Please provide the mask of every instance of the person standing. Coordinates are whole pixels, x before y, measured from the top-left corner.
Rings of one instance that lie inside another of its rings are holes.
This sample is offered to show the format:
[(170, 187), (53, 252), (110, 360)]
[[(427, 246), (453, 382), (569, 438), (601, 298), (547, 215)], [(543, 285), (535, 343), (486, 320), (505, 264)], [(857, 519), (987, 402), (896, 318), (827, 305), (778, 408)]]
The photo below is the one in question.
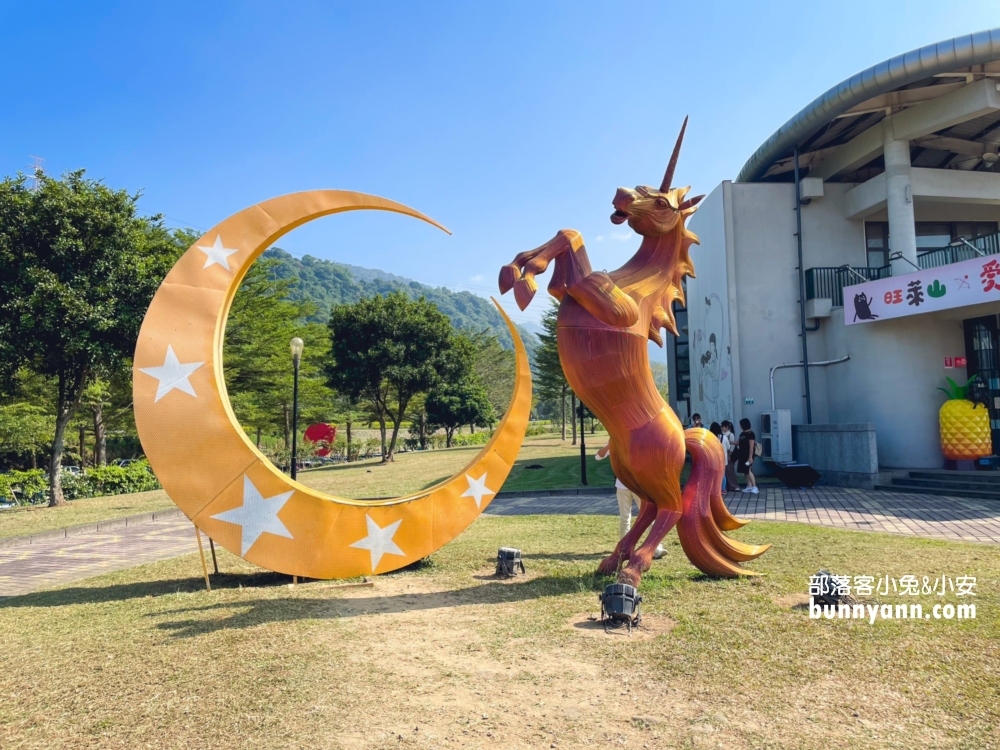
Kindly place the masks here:
[(703, 426), (702, 419), (700, 413), (694, 413), (691, 418), (690, 428), (702, 428)]
[[(708, 429), (721, 443), (722, 441), (722, 426), (717, 422), (712, 421)], [(725, 473), (723, 474), (721, 481), (721, 492), (725, 494), (727, 485)]]
[(722, 433), (721, 439), (725, 455), (725, 468), (724, 491), (728, 485), (729, 491), (736, 491), (740, 489), (739, 481), (734, 466), (736, 459), (735, 453), (737, 440), (734, 431), (734, 426), (730, 421), (725, 420), (721, 423)]
[[(637, 508), (641, 508), (641, 499), (620, 481), (616, 476), (615, 483), (619, 512), (619, 538), (624, 537), (631, 527), (633, 502)], [(599, 449), (595, 455), (595, 460), (603, 460), (607, 458), (610, 452), (610, 440), (603, 448)], [(659, 559), (665, 555), (665, 550), (661, 543), (653, 554), (654, 559)]]
[(751, 428), (751, 423), (749, 419), (743, 417), (740, 421), (741, 432), (737, 449), (737, 470), (745, 476), (748, 485), (741, 491), (755, 494), (759, 493), (754, 475), (752, 471), (752, 467), (755, 456), (756, 437)]

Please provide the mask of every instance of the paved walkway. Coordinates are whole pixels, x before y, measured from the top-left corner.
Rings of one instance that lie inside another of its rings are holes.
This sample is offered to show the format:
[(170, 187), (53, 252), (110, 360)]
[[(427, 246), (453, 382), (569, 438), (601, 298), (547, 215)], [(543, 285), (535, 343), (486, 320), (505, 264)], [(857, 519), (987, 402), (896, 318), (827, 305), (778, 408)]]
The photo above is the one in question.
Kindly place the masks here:
[[(924, 537), (1000, 544), (1000, 503), (956, 497), (940, 497), (915, 493), (884, 492), (846, 488), (822, 487), (792, 490), (781, 487), (770, 487), (757, 494), (731, 492), (726, 495), (727, 505), (735, 515), (746, 519), (786, 521), (863, 531), (877, 531)], [(613, 494), (584, 496), (498, 498), (489, 507), (486, 515), (565, 514), (617, 514), (617, 504)]]
[(0, 597), (13, 596), (53, 587), (109, 572), (197, 551), (193, 525), (186, 517), (180, 516), (161, 521), (108, 531), (83, 534), (66, 538), (48, 540), (29, 545), (0, 549)]
[[(799, 522), (851, 530), (878, 531), (924, 537), (1000, 544), (1000, 503), (954, 497), (822, 487), (806, 490), (790, 490), (778, 487), (762, 490), (760, 494), (728, 493), (726, 502), (734, 513), (742, 518)], [(198, 551), (192, 525), (186, 518), (181, 516), (151, 523), (57, 539), (0, 550), (0, 597), (13, 596), (56, 586), (116, 570)], [(493, 501), (485, 515), (502, 516), (534, 514), (576, 514), (617, 515), (616, 499), (610, 495), (502, 497)]]

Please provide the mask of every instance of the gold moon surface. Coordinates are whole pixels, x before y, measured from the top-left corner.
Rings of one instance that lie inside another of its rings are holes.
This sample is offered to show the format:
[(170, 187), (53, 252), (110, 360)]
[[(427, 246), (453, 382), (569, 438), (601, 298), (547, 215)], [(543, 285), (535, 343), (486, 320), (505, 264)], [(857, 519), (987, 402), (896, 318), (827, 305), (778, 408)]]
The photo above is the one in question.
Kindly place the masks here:
[(180, 258), (154, 296), (141, 327), (134, 359), (134, 412), (139, 436), (147, 457), (168, 495), (196, 525), (228, 550), (261, 567), (288, 574), (323, 579), (351, 577), (395, 570), (431, 554), (458, 535), (484, 510), (510, 473), (526, 432), (531, 402), (531, 380), (526, 351), (510, 319), (498, 306), (515, 340), (516, 376), (512, 402), (489, 442), (463, 470), (443, 483), (411, 495), (378, 501), (362, 501), (325, 495), (287, 478), (255, 447), (237, 421), (228, 399), (222, 364), (225, 323), (232, 300), (251, 263), (282, 235), (310, 220), (335, 213), (365, 209), (397, 212), (443, 227), (417, 211), (390, 200), (349, 191), (321, 190), (291, 194), (268, 200), (233, 215), (209, 231)]

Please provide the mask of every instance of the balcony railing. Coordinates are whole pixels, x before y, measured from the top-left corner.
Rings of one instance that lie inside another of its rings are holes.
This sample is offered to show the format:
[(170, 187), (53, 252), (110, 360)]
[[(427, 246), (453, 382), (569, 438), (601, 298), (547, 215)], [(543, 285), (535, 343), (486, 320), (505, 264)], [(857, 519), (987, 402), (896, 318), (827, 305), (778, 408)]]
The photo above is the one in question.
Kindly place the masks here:
[(993, 234), (968, 241), (980, 251), (978, 253), (968, 245), (962, 244), (949, 245), (944, 247), (919, 252), (917, 260), (921, 269), (927, 269), (972, 259), (984, 255), (1000, 254), (1000, 234)]
[(805, 274), (806, 290), (806, 299), (827, 298), (832, 299), (833, 306), (843, 306), (843, 287), (862, 282), (862, 278), (867, 281), (885, 278), (891, 276), (891, 265), (879, 268), (865, 267), (851, 267), (850, 272), (846, 269), (841, 267), (818, 267), (807, 269)]
[[(834, 306), (843, 306), (843, 288), (857, 283), (890, 277), (892, 273), (891, 265), (882, 267), (851, 267), (850, 271), (842, 267), (819, 267), (807, 269), (805, 274), (806, 290), (806, 299), (830, 298)], [(967, 260), (981, 256), (966, 244), (957, 244), (934, 249), (925, 249), (917, 255), (918, 264), (921, 269), (933, 268)], [(993, 255), (1000, 254), (1000, 232), (968, 241), (984, 255)]]

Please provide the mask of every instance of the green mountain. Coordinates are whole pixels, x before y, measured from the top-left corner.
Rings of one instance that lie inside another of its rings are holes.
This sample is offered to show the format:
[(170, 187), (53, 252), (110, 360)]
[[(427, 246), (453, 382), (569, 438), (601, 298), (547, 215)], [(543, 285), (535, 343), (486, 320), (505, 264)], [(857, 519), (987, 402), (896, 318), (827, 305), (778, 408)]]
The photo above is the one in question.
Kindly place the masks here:
[[(512, 339), (502, 318), (490, 301), (466, 291), (454, 292), (444, 287), (434, 287), (381, 271), (328, 261), (306, 255), (299, 259), (276, 247), (266, 251), (263, 257), (273, 261), (275, 274), (278, 278), (291, 280), (290, 294), (293, 298), (314, 302), (318, 309), (313, 320), (326, 323), (332, 305), (356, 302), (362, 298), (399, 290), (413, 299), (424, 297), (431, 302), (452, 321), (456, 328), (474, 333), (488, 330), (495, 334), (505, 348), (512, 348)], [(532, 360), (537, 343), (535, 334), (522, 327), (516, 326)]]

